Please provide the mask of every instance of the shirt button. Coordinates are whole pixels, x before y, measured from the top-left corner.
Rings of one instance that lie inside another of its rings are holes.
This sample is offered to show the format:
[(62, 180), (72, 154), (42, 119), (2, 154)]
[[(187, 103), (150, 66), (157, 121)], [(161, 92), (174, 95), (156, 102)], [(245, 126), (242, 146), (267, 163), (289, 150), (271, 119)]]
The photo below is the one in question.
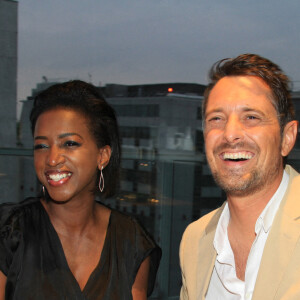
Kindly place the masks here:
[(247, 300), (251, 299), (252, 295), (252, 293), (251, 292), (247, 292), (245, 296), (245, 297)]

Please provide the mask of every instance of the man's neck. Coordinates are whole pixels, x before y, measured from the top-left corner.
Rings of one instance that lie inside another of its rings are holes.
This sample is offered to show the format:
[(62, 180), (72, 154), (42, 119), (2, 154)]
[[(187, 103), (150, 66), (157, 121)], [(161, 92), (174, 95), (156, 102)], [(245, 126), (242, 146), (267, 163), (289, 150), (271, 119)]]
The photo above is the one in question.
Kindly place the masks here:
[(252, 193), (247, 193), (246, 195), (228, 194), (227, 196), (228, 204), (230, 212), (230, 226), (237, 227), (238, 231), (245, 234), (252, 232), (254, 235), (255, 225), (258, 218), (266, 206), (277, 190), (280, 184), (282, 179), (283, 172), (276, 178), (275, 178), (271, 185), (267, 185), (260, 189)]

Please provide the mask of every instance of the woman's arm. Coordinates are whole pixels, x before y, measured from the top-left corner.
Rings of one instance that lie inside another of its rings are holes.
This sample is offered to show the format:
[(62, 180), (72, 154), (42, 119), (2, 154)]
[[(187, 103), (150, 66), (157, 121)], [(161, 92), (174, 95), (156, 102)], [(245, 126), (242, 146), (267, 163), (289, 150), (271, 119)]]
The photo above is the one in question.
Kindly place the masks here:
[(0, 270), (0, 300), (5, 300), (5, 289), (7, 278)]
[[(150, 266), (150, 257), (147, 257), (142, 263), (137, 273), (134, 284), (133, 283), (132, 292), (133, 300), (146, 300), (147, 298), (148, 278)], [(1, 297), (0, 300), (2, 300)]]

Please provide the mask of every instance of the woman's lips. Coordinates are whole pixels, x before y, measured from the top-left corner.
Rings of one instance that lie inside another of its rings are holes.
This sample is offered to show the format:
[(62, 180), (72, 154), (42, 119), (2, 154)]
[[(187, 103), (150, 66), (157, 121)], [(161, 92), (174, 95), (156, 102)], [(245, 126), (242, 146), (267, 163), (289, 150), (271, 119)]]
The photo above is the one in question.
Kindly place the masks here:
[(58, 171), (60, 172), (54, 171), (48, 171), (45, 173), (47, 178), (48, 183), (52, 186), (59, 186), (66, 183), (71, 177), (72, 175), (72, 173), (67, 171)]

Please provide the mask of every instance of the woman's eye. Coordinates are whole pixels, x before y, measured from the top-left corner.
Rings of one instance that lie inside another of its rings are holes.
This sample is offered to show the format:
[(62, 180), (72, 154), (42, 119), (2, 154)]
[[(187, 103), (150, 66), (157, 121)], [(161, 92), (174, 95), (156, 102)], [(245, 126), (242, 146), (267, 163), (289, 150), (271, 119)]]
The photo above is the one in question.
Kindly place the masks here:
[(34, 148), (32, 149), (36, 150), (48, 148), (48, 146), (44, 144), (38, 144), (34, 145)]
[(82, 145), (80, 143), (73, 141), (66, 141), (64, 144), (64, 146), (69, 147), (76, 147)]

